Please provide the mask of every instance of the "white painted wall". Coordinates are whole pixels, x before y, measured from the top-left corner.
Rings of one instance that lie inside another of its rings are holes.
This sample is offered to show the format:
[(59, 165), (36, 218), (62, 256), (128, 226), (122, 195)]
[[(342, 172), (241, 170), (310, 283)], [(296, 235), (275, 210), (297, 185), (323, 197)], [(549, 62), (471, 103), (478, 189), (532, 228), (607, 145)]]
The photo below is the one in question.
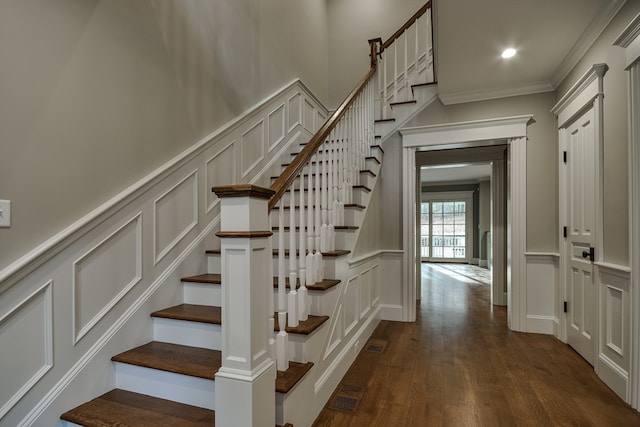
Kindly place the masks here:
[(0, 56), (3, 66), (0, 75), (0, 136), (0, 199), (12, 200), (12, 228), (0, 230), (0, 271), (4, 267), (210, 133), (224, 125), (295, 78), (301, 78), (324, 103), (328, 94), (327, 6), (325, 0), (236, 0), (230, 1), (172, 0), (40, 0), (24, 1), (0, 0)]

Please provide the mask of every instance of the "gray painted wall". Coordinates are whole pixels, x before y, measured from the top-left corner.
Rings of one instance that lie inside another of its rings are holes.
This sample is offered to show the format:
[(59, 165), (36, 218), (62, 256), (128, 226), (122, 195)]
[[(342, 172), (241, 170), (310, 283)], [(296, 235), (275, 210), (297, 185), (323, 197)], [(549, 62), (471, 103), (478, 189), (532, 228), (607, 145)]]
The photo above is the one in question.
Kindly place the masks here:
[(221, 1), (173, 0), (0, 0), (0, 164), (0, 199), (12, 200), (12, 228), (0, 230), (0, 270), (254, 105), (298, 76), (326, 104), (328, 97), (327, 1), (323, 0), (227, 0)]

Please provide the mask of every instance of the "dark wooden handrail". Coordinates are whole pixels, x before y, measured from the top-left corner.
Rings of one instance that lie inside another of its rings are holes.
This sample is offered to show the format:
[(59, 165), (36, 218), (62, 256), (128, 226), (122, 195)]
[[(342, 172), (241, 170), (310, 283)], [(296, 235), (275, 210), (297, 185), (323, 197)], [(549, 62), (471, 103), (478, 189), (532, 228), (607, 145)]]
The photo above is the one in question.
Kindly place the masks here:
[[(399, 37), (418, 19), (431, 7), (431, 0), (425, 4), (388, 40), (382, 44), (379, 38), (369, 40), (371, 51), (371, 68), (336, 110), (276, 180), (270, 188), (276, 192), (270, 199), (268, 205), (269, 212), (273, 209), (302, 170), (329, 135), (364, 88), (369, 80), (375, 73), (377, 65), (377, 57), (384, 49), (388, 47)], [(380, 45), (379, 51), (376, 47)]]
[(311, 159), (320, 146), (321, 146), (343, 116), (356, 99), (376, 70), (375, 63), (369, 71), (356, 86), (331, 116), (318, 131), (276, 180), (270, 188), (276, 192), (269, 201), (268, 207), (269, 211), (272, 210), (304, 167)]
[(398, 38), (418, 19), (425, 14), (427, 10), (431, 8), (432, 1), (429, 0), (426, 4), (413, 15), (407, 22), (386, 41), (382, 45), (379, 53), (381, 53), (387, 48)]

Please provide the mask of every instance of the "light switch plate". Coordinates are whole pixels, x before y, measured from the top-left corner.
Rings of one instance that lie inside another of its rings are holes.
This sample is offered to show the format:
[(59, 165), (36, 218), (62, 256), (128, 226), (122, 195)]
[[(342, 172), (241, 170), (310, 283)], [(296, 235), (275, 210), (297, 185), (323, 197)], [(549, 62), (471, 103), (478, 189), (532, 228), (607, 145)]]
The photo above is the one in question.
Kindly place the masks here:
[(7, 200), (0, 200), (0, 227), (10, 227), (11, 223), (11, 201)]

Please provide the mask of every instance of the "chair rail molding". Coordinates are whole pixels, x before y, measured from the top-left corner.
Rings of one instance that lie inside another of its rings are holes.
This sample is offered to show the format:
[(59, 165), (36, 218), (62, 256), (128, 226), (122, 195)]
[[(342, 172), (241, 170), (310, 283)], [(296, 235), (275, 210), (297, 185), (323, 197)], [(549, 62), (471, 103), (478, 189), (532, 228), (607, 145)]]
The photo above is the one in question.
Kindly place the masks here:
[(498, 143), (508, 145), (508, 175), (511, 181), (509, 186), (507, 224), (507, 235), (511, 244), (507, 259), (510, 266), (507, 281), (507, 304), (509, 308), (509, 328), (518, 331), (526, 330), (526, 263), (525, 257), (526, 239), (526, 155), (527, 125), (533, 122), (533, 115), (516, 116), (474, 121), (433, 125), (401, 129), (403, 168), (403, 247), (405, 251), (403, 262), (403, 321), (414, 321), (416, 314), (415, 307), (417, 274), (416, 263), (419, 242), (416, 236), (417, 213), (415, 207), (417, 202), (418, 192), (416, 162), (416, 153), (420, 151), (438, 150), (445, 148), (466, 148)]

